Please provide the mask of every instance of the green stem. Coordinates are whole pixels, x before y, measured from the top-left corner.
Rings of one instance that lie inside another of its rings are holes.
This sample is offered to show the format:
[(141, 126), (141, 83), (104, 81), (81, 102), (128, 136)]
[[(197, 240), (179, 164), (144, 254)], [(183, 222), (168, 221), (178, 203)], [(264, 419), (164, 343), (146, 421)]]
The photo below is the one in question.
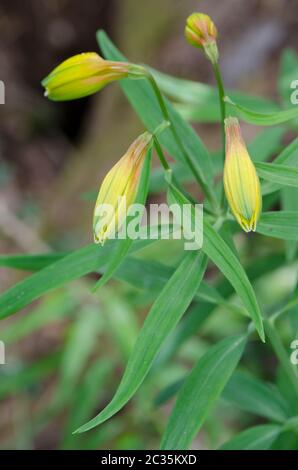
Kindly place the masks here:
[(175, 185), (177, 186), (184, 196), (188, 198), (193, 204), (197, 203), (192, 197), (179, 183), (173, 173), (166, 159), (161, 146), (157, 138), (155, 136), (154, 139), (154, 145), (161, 163), (161, 164), (165, 171), (171, 171), (172, 175), (172, 179)]
[(220, 69), (218, 63), (213, 63), (212, 65), (216, 80), (218, 89), (219, 97), (219, 101), (221, 117), (221, 121), (222, 143), (222, 159), (224, 163), (225, 155), (225, 123), (224, 123), (226, 116), (226, 107), (224, 99), (225, 95), (224, 87), (221, 75)]
[(153, 76), (146, 69), (145, 75), (149, 82), (155, 94), (160, 107), (162, 113), (165, 120), (170, 122), (171, 125), (170, 128), (177, 145), (182, 153), (184, 157), (195, 177), (198, 183), (202, 188), (206, 196), (209, 200), (213, 207), (218, 207), (217, 202), (212, 192), (206, 183), (202, 181), (201, 177), (188, 154), (185, 150), (171, 118), (162, 95)]
[(154, 130), (152, 134), (155, 139), (159, 134), (160, 134), (167, 128), (171, 126), (171, 124), (167, 119), (166, 121), (162, 121), (160, 125)]
[[(226, 105), (224, 100), (225, 94), (223, 82), (218, 62), (212, 62), (212, 65), (217, 84), (219, 97), (219, 102), (221, 118), (221, 123), (222, 145), (222, 165), (224, 165), (225, 157), (225, 149), (226, 145), (225, 130), (226, 107)], [(221, 203), (221, 207), (225, 206), (224, 190), (222, 186)]]
[(162, 166), (163, 166), (164, 170), (171, 170), (171, 169), (165, 157), (161, 147), (159, 143), (157, 138), (155, 136), (154, 139), (154, 144), (159, 158)]
[(297, 395), (298, 395), (298, 376), (296, 370), (290, 362), (290, 358), (281, 341), (272, 321), (269, 318), (264, 321), (265, 332), (269, 339), (273, 349), (283, 369), (292, 385)]

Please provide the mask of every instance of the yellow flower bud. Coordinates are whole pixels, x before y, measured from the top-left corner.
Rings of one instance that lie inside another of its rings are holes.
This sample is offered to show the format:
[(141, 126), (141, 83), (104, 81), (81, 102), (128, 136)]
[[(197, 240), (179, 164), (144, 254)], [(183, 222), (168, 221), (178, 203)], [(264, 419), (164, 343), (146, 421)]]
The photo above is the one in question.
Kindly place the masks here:
[(56, 67), (41, 83), (45, 88), (45, 96), (54, 101), (63, 101), (76, 99), (90, 95), (98, 91), (106, 85), (111, 82), (128, 76), (130, 70), (133, 66), (131, 64), (122, 62), (116, 62), (105, 60), (96, 53), (93, 52), (89, 53), (84, 53), (76, 55), (66, 60)]
[(129, 206), (135, 202), (142, 169), (146, 155), (152, 144), (152, 134), (145, 132), (134, 141), (124, 155), (105, 177), (100, 188), (94, 211), (93, 223), (94, 239), (95, 243), (99, 243), (103, 244), (112, 234), (116, 234), (121, 228), (125, 221)]
[(185, 36), (188, 42), (192, 45), (203, 49), (206, 55), (211, 61), (212, 63), (216, 63), (218, 60), (218, 51), (216, 42), (217, 34), (217, 30), (213, 22), (209, 16), (205, 14), (201, 13), (193, 13), (187, 18), (185, 30)]
[(225, 193), (231, 210), (239, 224), (246, 232), (255, 231), (258, 220), (261, 212), (262, 202), (260, 183), (255, 167), (249, 155), (244, 141), (242, 137), (238, 119), (230, 117), (225, 120), (226, 144), (226, 154), (224, 170), (224, 183)]

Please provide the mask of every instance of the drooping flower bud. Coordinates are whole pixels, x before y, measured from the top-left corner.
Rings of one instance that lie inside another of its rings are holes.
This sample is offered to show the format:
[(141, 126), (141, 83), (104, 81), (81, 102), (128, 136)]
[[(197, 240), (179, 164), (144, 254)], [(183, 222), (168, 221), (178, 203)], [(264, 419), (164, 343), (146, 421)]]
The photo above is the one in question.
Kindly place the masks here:
[(226, 154), (224, 170), (224, 183), (225, 193), (231, 210), (239, 224), (246, 232), (255, 231), (262, 207), (262, 199), (259, 179), (254, 165), (249, 155), (244, 141), (242, 137), (238, 119), (230, 117), (225, 120), (226, 144)]
[(54, 101), (63, 101), (81, 98), (92, 94), (98, 91), (112, 81), (127, 77), (134, 66), (131, 64), (123, 62), (116, 62), (103, 59), (96, 53), (93, 52), (89, 53), (84, 53), (76, 55), (66, 60), (56, 67), (41, 83), (45, 88), (45, 96)]
[(216, 63), (218, 60), (218, 52), (216, 40), (217, 38), (217, 30), (213, 22), (209, 16), (205, 14), (201, 13), (193, 13), (187, 18), (185, 30), (185, 36), (190, 45), (203, 49), (205, 53), (208, 58), (212, 63)]
[(153, 135), (146, 131), (134, 141), (124, 155), (107, 174), (104, 179), (100, 188), (95, 207), (93, 220), (94, 242), (103, 244), (109, 238), (119, 232), (126, 219), (127, 213), (129, 206), (135, 202), (142, 169), (146, 155), (152, 144)]

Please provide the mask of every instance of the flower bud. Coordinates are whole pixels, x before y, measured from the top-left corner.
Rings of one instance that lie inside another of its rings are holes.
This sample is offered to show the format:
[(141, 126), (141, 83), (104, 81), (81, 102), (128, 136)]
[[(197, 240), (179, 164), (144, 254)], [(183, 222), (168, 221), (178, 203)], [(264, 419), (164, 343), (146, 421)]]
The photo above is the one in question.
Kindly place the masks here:
[(249, 155), (241, 134), (240, 126), (236, 118), (228, 117), (225, 121), (226, 143), (226, 156), (224, 170), (224, 183), (225, 193), (231, 210), (239, 224), (246, 232), (255, 231), (258, 220), (261, 212), (262, 202), (260, 183), (255, 167)]
[(146, 155), (152, 144), (152, 134), (145, 132), (136, 139), (131, 145), (123, 157), (118, 162), (108, 173), (105, 177), (100, 188), (94, 211), (93, 223), (94, 239), (95, 243), (99, 243), (104, 244), (105, 241), (120, 230), (125, 221), (127, 214), (130, 205), (134, 203), (136, 197), (142, 169)]
[(105, 60), (96, 53), (93, 52), (89, 53), (84, 53), (76, 55), (66, 60), (56, 67), (41, 83), (45, 88), (45, 96), (54, 101), (62, 101), (71, 100), (84, 97), (92, 94), (98, 91), (106, 85), (111, 82), (128, 76), (132, 64), (121, 62), (116, 62)]
[(185, 30), (185, 36), (188, 42), (192, 45), (203, 49), (205, 53), (208, 58), (212, 63), (216, 63), (218, 60), (218, 51), (216, 42), (217, 34), (217, 30), (213, 22), (209, 16), (205, 14), (201, 13), (193, 13), (187, 18)]

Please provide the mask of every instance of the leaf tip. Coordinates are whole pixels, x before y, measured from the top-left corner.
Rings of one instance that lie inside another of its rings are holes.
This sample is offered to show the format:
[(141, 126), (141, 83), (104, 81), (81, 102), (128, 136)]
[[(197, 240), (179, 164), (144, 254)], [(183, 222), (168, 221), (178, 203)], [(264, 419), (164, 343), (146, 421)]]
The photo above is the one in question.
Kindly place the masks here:
[(258, 333), (262, 342), (264, 343), (266, 342), (264, 330), (263, 325), (262, 323), (261, 327), (258, 328)]

